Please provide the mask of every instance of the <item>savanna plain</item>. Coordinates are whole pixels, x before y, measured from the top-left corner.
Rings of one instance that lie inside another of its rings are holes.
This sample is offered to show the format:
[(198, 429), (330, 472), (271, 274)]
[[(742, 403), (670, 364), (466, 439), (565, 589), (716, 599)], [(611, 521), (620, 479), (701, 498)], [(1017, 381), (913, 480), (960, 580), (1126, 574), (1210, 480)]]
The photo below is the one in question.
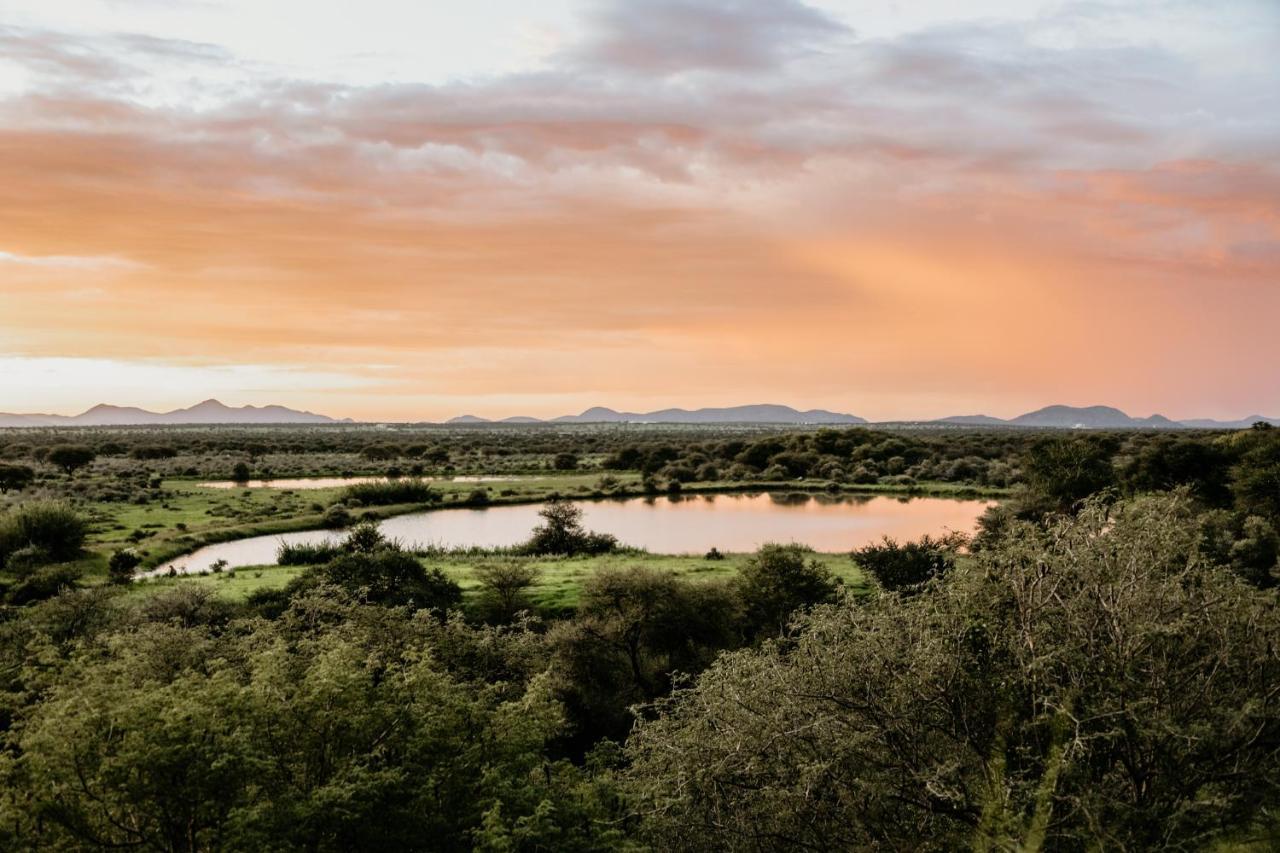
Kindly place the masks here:
[(0, 430), (0, 844), (4, 849), (275, 850), (1274, 850), (1280, 840), (1280, 429), (1085, 431), (949, 427), (545, 425), (34, 428)]

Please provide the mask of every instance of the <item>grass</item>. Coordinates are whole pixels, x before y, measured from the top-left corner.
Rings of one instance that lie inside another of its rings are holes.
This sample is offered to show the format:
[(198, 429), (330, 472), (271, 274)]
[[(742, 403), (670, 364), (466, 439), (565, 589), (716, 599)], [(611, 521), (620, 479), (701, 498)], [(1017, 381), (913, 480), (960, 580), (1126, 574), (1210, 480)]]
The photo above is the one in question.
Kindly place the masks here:
[[(727, 553), (722, 560), (711, 561), (698, 556), (664, 555), (628, 552), (590, 557), (560, 558), (534, 557), (512, 557), (496, 554), (454, 555), (422, 558), (424, 565), (439, 568), (459, 583), (466, 597), (474, 596), (478, 587), (476, 567), (496, 560), (517, 560), (540, 569), (540, 577), (532, 592), (532, 599), (539, 608), (550, 611), (563, 611), (576, 605), (583, 582), (592, 574), (602, 569), (641, 566), (686, 577), (711, 580), (730, 578), (737, 574), (751, 555), (747, 553)], [(131, 595), (147, 596), (179, 584), (187, 583), (210, 587), (229, 600), (242, 601), (255, 590), (281, 588), (306, 569), (301, 566), (240, 567), (233, 572), (172, 578), (164, 577), (138, 581), (132, 586)], [(867, 580), (847, 554), (814, 554), (853, 591), (867, 589)]]

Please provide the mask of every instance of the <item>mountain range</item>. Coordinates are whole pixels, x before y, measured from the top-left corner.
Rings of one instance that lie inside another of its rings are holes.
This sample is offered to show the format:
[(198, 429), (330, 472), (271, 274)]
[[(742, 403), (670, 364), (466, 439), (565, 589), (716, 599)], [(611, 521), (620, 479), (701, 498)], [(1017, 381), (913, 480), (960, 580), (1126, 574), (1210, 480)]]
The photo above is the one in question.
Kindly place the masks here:
[[(231, 407), (211, 398), (192, 407), (165, 412), (153, 412), (139, 408), (100, 404), (78, 415), (0, 413), (0, 427), (168, 425), (209, 425), (324, 424), (353, 423), (351, 419), (338, 419), (276, 405)], [(520, 416), (495, 421), (468, 415), (452, 418), (448, 424), (631, 423), (712, 424), (750, 423), (804, 425), (856, 425), (869, 423), (862, 417), (817, 409), (802, 411), (783, 405), (761, 404), (731, 407), (694, 409), (669, 408), (646, 413), (622, 412), (603, 407), (592, 407), (577, 415), (566, 415), (549, 420)], [(1079, 407), (1053, 405), (1009, 419), (980, 415), (962, 415), (909, 423), (935, 425), (1086, 429), (1243, 429), (1261, 421), (1280, 427), (1280, 419), (1254, 415), (1238, 420), (1195, 419), (1175, 421), (1158, 414), (1138, 419), (1114, 407), (1101, 406)]]
[[(745, 423), (857, 425), (869, 423), (866, 419), (853, 415), (820, 410), (801, 411), (781, 405), (753, 405), (726, 408), (668, 409), (645, 413), (619, 412), (609, 408), (593, 407), (577, 415), (564, 416), (545, 421), (527, 417), (509, 418), (497, 421), (466, 415), (450, 420), (451, 424), (518, 423), (669, 423), (692, 424)], [(968, 426), (1087, 429), (1168, 429), (1191, 428), (1227, 429), (1248, 428), (1260, 420), (1280, 427), (1280, 418), (1267, 418), (1257, 415), (1234, 421), (1196, 420), (1176, 421), (1158, 414), (1143, 418), (1133, 417), (1114, 407), (1101, 406), (1079, 407), (1053, 405), (1009, 419), (983, 415), (961, 415), (914, 423)]]
[(351, 423), (350, 419), (342, 420), (276, 405), (229, 407), (219, 401), (211, 399), (188, 408), (158, 413), (135, 407), (124, 407), (100, 404), (78, 415), (71, 416), (47, 414), (12, 414), (0, 413), (0, 427), (168, 425), (267, 424), (312, 424)]
[[(852, 415), (820, 410), (799, 411), (787, 406), (768, 404), (759, 404), (722, 408), (702, 408), (694, 410), (671, 408), (646, 413), (622, 412), (603, 407), (590, 408), (580, 414), (561, 416), (545, 422), (556, 423), (659, 423), (692, 424), (758, 423), (783, 424), (840, 424), (851, 425), (868, 423), (865, 419)], [(449, 420), (450, 424), (491, 423), (485, 419), (468, 415)], [(515, 417), (493, 422), (500, 423), (540, 423), (537, 418)]]

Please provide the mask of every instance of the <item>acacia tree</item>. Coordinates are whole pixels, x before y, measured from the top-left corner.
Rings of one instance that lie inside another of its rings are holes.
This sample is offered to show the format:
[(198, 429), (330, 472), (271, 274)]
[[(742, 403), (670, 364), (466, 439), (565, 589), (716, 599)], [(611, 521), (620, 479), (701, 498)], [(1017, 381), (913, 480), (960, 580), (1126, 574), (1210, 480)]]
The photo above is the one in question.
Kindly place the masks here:
[(34, 479), (34, 473), (30, 466), (0, 463), (0, 494), (9, 491), (20, 491), (26, 488)]
[(1280, 617), (1272, 597), (1199, 558), (1188, 501), (1162, 496), (1108, 510), (1096, 502), (1049, 530), (1022, 523), (967, 567), (916, 596), (877, 596), (865, 603), (843, 602), (813, 612), (793, 648), (767, 647), (725, 655), (691, 687), (660, 706), (658, 720), (641, 723), (629, 742), (631, 790), (642, 806), (650, 839), (662, 849), (1085, 849), (1100, 842), (1115, 849), (1201, 849), (1215, 839), (1249, 830), (1280, 804)]
[(64, 473), (70, 476), (76, 471), (92, 463), (96, 458), (97, 454), (92, 448), (81, 445), (59, 445), (50, 449), (46, 457), (50, 463), (62, 469)]

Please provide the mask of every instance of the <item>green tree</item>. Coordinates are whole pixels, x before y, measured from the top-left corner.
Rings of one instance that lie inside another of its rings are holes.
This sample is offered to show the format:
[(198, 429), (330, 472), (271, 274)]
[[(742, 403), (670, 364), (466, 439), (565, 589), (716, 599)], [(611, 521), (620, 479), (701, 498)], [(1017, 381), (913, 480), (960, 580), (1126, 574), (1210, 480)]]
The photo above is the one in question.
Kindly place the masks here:
[(1115, 451), (1114, 440), (1108, 437), (1055, 437), (1038, 440), (1023, 460), (1024, 477), (1032, 494), (1045, 503), (1047, 508), (1059, 512), (1069, 512), (1079, 501), (1114, 484), (1112, 460)]
[(784, 636), (794, 614), (806, 608), (834, 600), (838, 586), (825, 565), (817, 559), (811, 549), (795, 544), (771, 544), (764, 544), (746, 563), (733, 585), (743, 604), (745, 630), (749, 637)]
[(533, 608), (529, 592), (540, 576), (541, 570), (527, 562), (509, 560), (482, 564), (473, 569), (479, 582), (480, 590), (477, 607), (486, 620), (502, 624), (511, 622), (522, 612)]
[(108, 562), (108, 574), (112, 583), (121, 584), (127, 584), (132, 581), (135, 571), (142, 561), (142, 557), (132, 550), (121, 550), (113, 553)]
[(839, 849), (988, 850), (1088, 849), (1103, 840), (1114, 849), (1203, 849), (1273, 818), (1280, 801), (1279, 614), (1271, 597), (1199, 558), (1192, 510), (1184, 499), (1164, 497), (1108, 509), (1096, 502), (1049, 530), (1022, 523), (970, 568), (948, 574), (936, 588), (914, 596), (882, 596), (820, 608), (807, 618), (794, 648), (767, 647), (724, 655), (692, 686), (658, 707), (656, 720), (640, 722), (628, 744), (630, 789), (645, 817), (647, 839), (663, 850)]
[(28, 466), (4, 463), (0, 463), (0, 494), (9, 491), (21, 491), (31, 484), (34, 478), (34, 471)]
[(50, 449), (46, 456), (47, 461), (61, 469), (64, 473), (70, 476), (76, 471), (90, 464), (95, 460), (97, 455), (95, 450), (87, 446), (79, 445), (59, 445)]
[(572, 556), (580, 554), (599, 554), (617, 550), (617, 541), (613, 536), (586, 531), (582, 526), (582, 508), (564, 499), (555, 499), (546, 503), (539, 513), (544, 522), (535, 528), (530, 539), (521, 550), (533, 555), (557, 555)]

